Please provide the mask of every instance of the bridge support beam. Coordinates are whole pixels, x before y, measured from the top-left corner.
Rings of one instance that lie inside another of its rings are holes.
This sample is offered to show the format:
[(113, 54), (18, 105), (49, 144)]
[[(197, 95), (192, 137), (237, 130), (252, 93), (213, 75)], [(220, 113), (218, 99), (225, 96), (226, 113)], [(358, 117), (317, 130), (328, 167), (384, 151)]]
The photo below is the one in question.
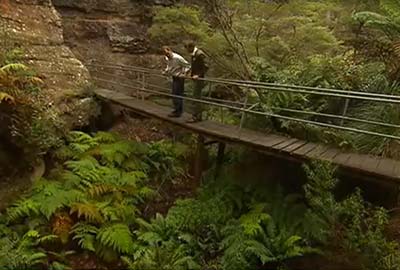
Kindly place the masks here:
[(203, 166), (204, 155), (203, 154), (205, 150), (205, 137), (202, 135), (198, 135), (197, 140), (196, 150), (195, 154), (194, 167), (194, 180), (199, 182), (202, 180)]
[(220, 175), (220, 174), (222, 167), (224, 159), (225, 153), (226, 144), (222, 142), (219, 142), (218, 147), (217, 157), (216, 161), (215, 174), (215, 179), (217, 179)]

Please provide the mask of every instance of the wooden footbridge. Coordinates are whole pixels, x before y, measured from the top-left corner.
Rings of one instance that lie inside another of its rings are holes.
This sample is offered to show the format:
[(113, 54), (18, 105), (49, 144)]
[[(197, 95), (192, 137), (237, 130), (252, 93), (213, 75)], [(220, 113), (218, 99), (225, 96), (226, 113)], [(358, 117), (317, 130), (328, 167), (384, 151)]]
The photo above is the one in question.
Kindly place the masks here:
[[(253, 110), (259, 104), (249, 104), (249, 95), (244, 96), (244, 101), (239, 103), (233, 101), (219, 100), (209, 97), (204, 97), (200, 100), (188, 97), (182, 98), (191, 102), (199, 102), (204, 105), (236, 111), (241, 114), (240, 125), (226, 124), (220, 121), (209, 120), (193, 123), (188, 122), (190, 115), (185, 113), (181, 118), (171, 118), (167, 116), (171, 111), (170, 107), (157, 104), (147, 99), (150, 95), (154, 95), (174, 98), (174, 96), (168, 93), (168, 88), (163, 87), (151, 81), (151, 77), (163, 78), (157, 71), (141, 68), (124, 66), (102, 65), (91, 65), (96, 69), (94, 78), (100, 86), (95, 90), (95, 94), (100, 98), (125, 107), (141, 115), (158, 119), (180, 127), (192, 132), (222, 143), (233, 143), (251, 147), (259, 151), (282, 158), (301, 162), (312, 159), (329, 161), (339, 166), (342, 170), (378, 180), (387, 181), (396, 184), (400, 183), (400, 161), (376, 156), (348, 152), (326, 145), (280, 135), (242, 128), (247, 114), (254, 114), (321, 126), (327, 128), (362, 133), (371, 136), (371, 140), (382, 137), (392, 140), (400, 140), (399, 138), (392, 134), (384, 134), (348, 127), (343, 124), (352, 121), (393, 128), (400, 128), (396, 124), (354, 118), (346, 116), (348, 104), (351, 99), (372, 102), (383, 102), (400, 106), (400, 96), (395, 96), (370, 93), (363, 93), (340, 90), (299, 87), (285, 85), (265, 84), (254, 82), (245, 82), (210, 79), (205, 80), (211, 84), (226, 84), (233, 87), (241, 87), (245, 89), (266, 89), (270, 91), (286, 91), (291, 94), (304, 95), (321, 95), (334, 98), (341, 98), (345, 100), (343, 113), (339, 115), (324, 114), (314, 113), (317, 118), (334, 118), (341, 123), (335, 125), (333, 121), (321, 122), (307, 118), (295, 117), (268, 112)], [(128, 73), (133, 76), (123, 77), (109, 71), (117, 69)], [(302, 114), (302, 112), (291, 109), (285, 111)], [(303, 112), (314, 116), (311, 112)], [(123, 87), (123, 94), (120, 87)]]

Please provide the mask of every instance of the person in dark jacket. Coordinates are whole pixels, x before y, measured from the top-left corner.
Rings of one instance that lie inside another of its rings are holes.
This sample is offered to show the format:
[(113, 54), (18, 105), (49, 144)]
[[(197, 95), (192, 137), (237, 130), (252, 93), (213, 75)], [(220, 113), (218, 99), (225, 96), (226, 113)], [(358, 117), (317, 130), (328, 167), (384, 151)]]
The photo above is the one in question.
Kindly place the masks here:
[[(191, 77), (195, 80), (194, 83), (194, 88), (193, 97), (196, 99), (201, 99), (201, 92), (205, 85), (205, 83), (203, 79), (208, 69), (206, 62), (206, 56), (204, 52), (195, 45), (195, 43), (190, 41), (185, 44), (185, 46), (188, 52), (191, 53), (191, 69), (190, 73)], [(202, 104), (198, 102), (195, 102), (194, 105), (192, 118), (189, 122), (197, 122), (202, 120)]]

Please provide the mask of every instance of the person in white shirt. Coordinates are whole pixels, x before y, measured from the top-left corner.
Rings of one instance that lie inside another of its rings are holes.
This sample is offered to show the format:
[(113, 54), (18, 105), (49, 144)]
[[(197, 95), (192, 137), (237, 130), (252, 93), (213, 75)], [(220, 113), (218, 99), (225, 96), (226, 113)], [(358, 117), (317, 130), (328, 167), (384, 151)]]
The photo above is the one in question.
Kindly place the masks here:
[[(165, 59), (167, 62), (167, 66), (163, 73), (172, 76), (172, 94), (178, 96), (184, 96), (184, 83), (186, 75), (190, 69), (190, 63), (187, 61), (180, 55), (172, 51), (171, 48), (165, 46), (163, 49), (165, 55)], [(183, 112), (183, 99), (178, 97), (173, 97), (173, 105), (174, 109), (173, 112), (168, 115), (170, 117), (180, 117)]]

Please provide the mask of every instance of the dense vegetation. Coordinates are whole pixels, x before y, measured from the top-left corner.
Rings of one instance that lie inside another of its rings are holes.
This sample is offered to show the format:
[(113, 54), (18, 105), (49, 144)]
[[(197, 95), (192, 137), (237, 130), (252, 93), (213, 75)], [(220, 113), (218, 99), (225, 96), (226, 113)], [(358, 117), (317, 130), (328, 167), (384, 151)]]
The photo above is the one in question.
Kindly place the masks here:
[[(154, 41), (161, 44), (170, 44), (180, 52), (184, 52), (182, 45), (182, 39), (195, 39), (208, 54), (212, 69), (208, 75), (214, 77), (258, 80), (264, 82), (290, 84), (386, 94), (398, 94), (399, 64), (399, 2), (390, 0), (312, 1), (303, 0), (271, 1), (207, 0), (205, 6), (179, 6), (158, 9), (150, 32)], [(251, 91), (250, 104), (261, 102), (257, 109), (261, 111), (310, 120), (319, 121), (393, 135), (399, 134), (399, 128), (376, 126), (364, 123), (336, 120), (308, 114), (300, 114), (289, 110), (296, 110), (326, 114), (345, 115), (353, 117), (390, 123), (396, 125), (400, 124), (398, 105), (363, 101), (351, 100), (348, 110), (344, 109), (346, 103), (345, 99), (272, 91)], [(250, 116), (247, 125), (257, 128), (270, 128), (297, 137), (315, 141), (321, 141), (369, 153), (385, 155), (389, 157), (398, 157), (398, 143), (394, 140), (376, 137), (372, 139), (367, 135), (334, 130), (288, 120)], [(214, 84), (212, 96), (244, 101), (246, 89), (226, 89)]]
[(342, 201), (336, 201), (333, 192), (337, 181), (334, 177), (334, 169), (328, 164), (316, 163), (304, 167), (308, 180), (304, 188), (304, 194), (286, 194), (278, 187), (241, 186), (233, 183), (230, 173), (226, 173), (224, 178), (206, 181), (193, 198), (178, 199), (166, 215), (155, 213), (149, 216), (143, 215), (143, 209), (159, 197), (160, 184), (176, 185), (185, 173), (183, 165), (185, 154), (180, 148), (165, 142), (147, 144), (124, 140), (113, 134), (100, 132), (93, 136), (80, 132), (71, 132), (68, 137), (66, 144), (55, 152), (56, 165), (46, 177), (36, 181), (31, 191), (18, 200), (1, 216), (0, 235), (0, 269), (69, 269), (72, 257), (94, 256), (105, 265), (110, 265), (137, 270), (160, 268), (165, 269), (252, 269), (262, 265), (282, 269), (289, 266), (288, 260), (312, 254), (329, 257), (338, 249), (342, 249), (356, 257), (358, 263), (366, 269), (399, 269), (399, 250), (397, 242), (386, 240), (384, 230), (388, 220), (388, 213), (382, 208), (375, 208), (365, 203), (359, 190)]

